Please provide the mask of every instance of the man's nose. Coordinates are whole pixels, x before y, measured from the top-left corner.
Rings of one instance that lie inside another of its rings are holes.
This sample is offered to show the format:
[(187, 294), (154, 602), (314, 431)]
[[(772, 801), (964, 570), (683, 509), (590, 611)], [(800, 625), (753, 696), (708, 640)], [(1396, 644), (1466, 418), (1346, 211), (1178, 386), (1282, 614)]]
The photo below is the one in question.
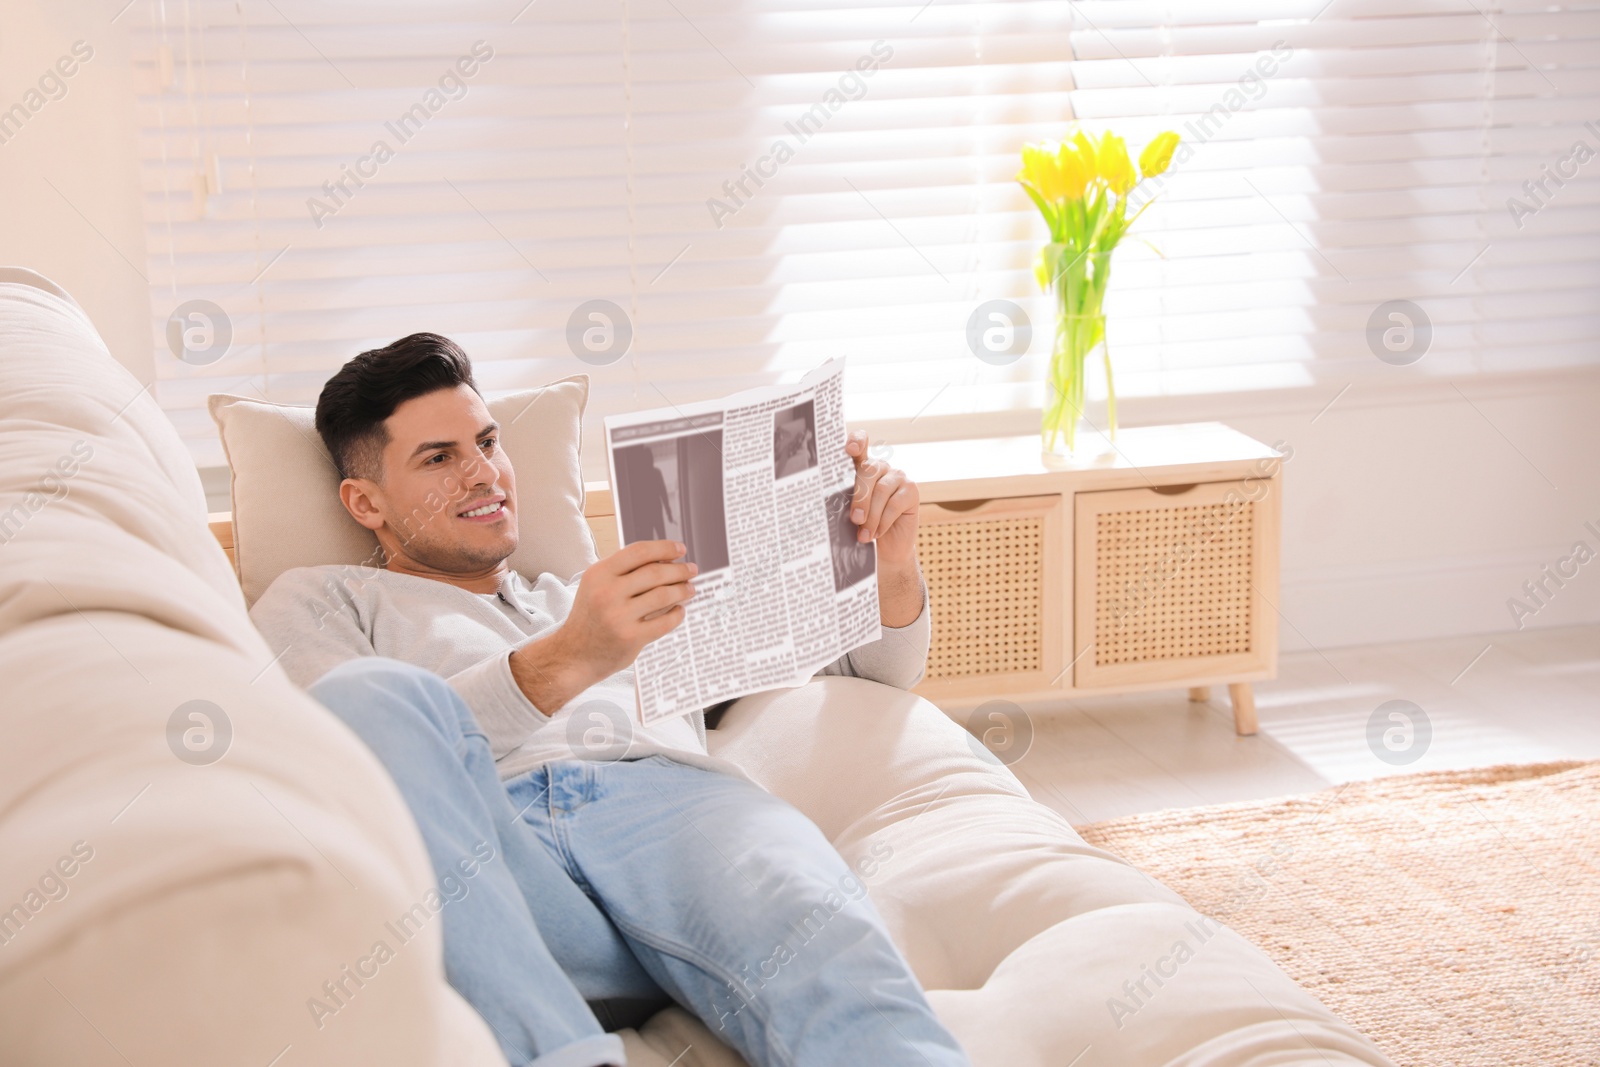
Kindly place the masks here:
[(494, 467), (479, 457), (469, 457), (461, 464), (460, 480), (464, 487), (471, 488), (492, 484), (495, 480), (496, 474)]

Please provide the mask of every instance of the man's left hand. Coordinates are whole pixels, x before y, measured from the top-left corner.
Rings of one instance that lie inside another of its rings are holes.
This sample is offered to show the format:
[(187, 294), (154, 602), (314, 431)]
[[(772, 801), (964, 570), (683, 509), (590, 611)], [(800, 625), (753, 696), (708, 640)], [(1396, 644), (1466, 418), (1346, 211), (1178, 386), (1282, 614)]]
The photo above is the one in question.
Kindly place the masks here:
[(870, 457), (868, 435), (863, 429), (848, 432), (846, 450), (853, 459), (856, 469), (856, 482), (851, 504), (851, 520), (858, 525), (858, 542), (877, 541), (879, 563), (890, 565), (906, 564), (915, 561), (915, 543), (918, 519), (919, 493), (916, 483), (901, 470), (891, 467), (887, 461)]

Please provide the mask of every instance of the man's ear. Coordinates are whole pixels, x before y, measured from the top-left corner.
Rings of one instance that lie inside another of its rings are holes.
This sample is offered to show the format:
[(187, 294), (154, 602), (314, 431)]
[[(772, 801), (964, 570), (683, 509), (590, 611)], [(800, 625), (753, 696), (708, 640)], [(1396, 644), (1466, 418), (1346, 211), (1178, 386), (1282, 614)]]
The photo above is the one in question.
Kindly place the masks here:
[(340, 484), (339, 491), (341, 500), (346, 509), (359, 524), (375, 532), (385, 525), (385, 519), (379, 505), (377, 488), (375, 484), (366, 479), (356, 478), (346, 478)]

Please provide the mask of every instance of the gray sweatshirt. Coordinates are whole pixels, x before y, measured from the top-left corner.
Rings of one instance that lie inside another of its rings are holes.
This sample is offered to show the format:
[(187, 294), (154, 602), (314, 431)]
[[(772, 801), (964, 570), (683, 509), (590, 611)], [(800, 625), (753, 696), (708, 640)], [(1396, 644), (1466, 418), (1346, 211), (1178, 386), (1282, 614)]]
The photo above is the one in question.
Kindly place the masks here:
[[(306, 688), (339, 663), (361, 656), (386, 656), (429, 669), (446, 678), (468, 705), (489, 742), (503, 780), (549, 762), (566, 759), (636, 759), (662, 753), (682, 762), (743, 776), (736, 768), (707, 754), (703, 711), (644, 726), (638, 722), (631, 665), (573, 698), (549, 717), (534, 706), (514, 681), (509, 662), (510, 652), (560, 626), (570, 613), (581, 574), (565, 581), (546, 572), (532, 582), (509, 570), (496, 593), (477, 594), (442, 581), (366, 567), (334, 565), (293, 569), (278, 577), (249, 613), (292, 681)], [(858, 676), (909, 690), (922, 678), (931, 637), (926, 588), (919, 617), (905, 627), (883, 627), (880, 639), (855, 649), (822, 669), (821, 674)]]

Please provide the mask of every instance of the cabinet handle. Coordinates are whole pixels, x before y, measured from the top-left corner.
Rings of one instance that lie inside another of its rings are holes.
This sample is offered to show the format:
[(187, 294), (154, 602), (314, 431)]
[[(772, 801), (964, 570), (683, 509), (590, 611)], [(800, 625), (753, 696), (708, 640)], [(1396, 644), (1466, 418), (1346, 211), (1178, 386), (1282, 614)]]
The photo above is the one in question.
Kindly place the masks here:
[(958, 513), (973, 511), (991, 502), (992, 498), (979, 499), (934, 502), (931, 506)]
[(1198, 483), (1188, 483), (1186, 484), (1153, 486), (1151, 490), (1158, 494), (1168, 496), (1175, 496), (1182, 495), (1189, 492), (1195, 488)]

